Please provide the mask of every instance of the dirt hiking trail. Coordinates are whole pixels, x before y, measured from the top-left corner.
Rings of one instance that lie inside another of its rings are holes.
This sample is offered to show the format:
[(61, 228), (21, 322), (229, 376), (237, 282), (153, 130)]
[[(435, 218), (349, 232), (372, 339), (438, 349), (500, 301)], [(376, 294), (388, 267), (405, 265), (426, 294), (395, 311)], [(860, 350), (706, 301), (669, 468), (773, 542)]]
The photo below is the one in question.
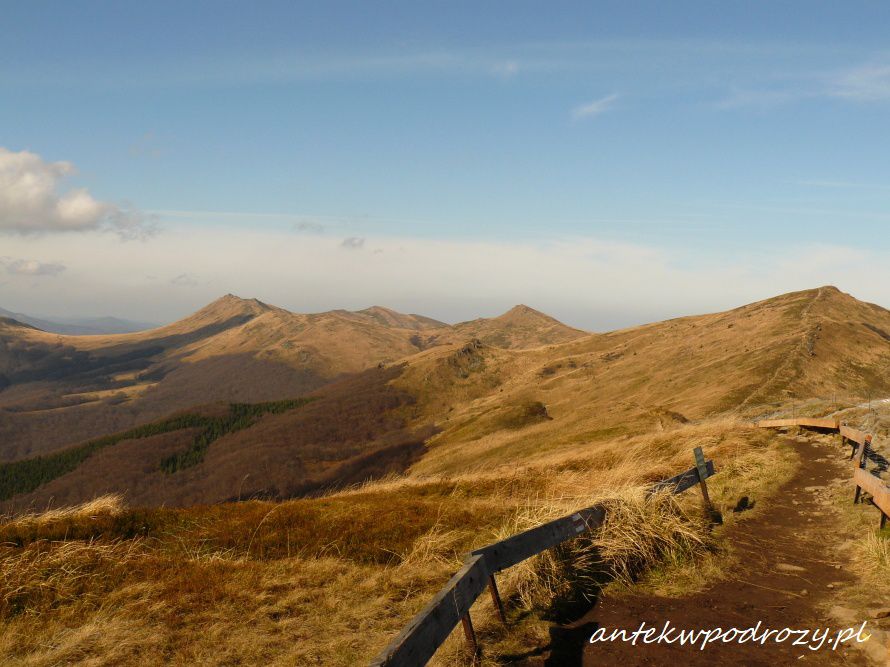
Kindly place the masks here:
[[(760, 500), (757, 513), (727, 529), (725, 539), (737, 558), (727, 577), (698, 593), (676, 598), (634, 593), (602, 598), (582, 618), (570, 624), (551, 628), (552, 643), (548, 654), (526, 660), (525, 665), (582, 666), (728, 665), (752, 667), (782, 665), (888, 665), (885, 649), (873, 638), (867, 653), (848, 642), (834, 651), (824, 649), (815, 651), (788, 643), (712, 643), (703, 651), (697, 646), (660, 643), (631, 645), (622, 641), (588, 643), (596, 628), (636, 630), (643, 621), (660, 632), (666, 621), (678, 629), (751, 628), (760, 620), (762, 628), (819, 629), (829, 627), (833, 630), (861, 625), (864, 618), (839, 619), (837, 613), (844, 588), (855, 580), (838, 554), (837, 547), (852, 536), (837, 511), (826, 498), (827, 485), (844, 483), (852, 502), (854, 488), (850, 481), (849, 451), (833, 443), (777, 435), (778, 446), (795, 448), (802, 460), (796, 474), (774, 496)], [(869, 621), (866, 631), (879, 629), (880, 621)]]

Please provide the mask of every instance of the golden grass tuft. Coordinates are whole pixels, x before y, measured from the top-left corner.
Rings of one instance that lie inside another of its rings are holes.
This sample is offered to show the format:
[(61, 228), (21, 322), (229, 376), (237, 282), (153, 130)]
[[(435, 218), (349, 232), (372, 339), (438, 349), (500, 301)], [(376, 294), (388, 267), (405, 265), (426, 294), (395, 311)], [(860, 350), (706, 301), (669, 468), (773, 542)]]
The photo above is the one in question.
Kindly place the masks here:
[(125, 507), (122, 496), (118, 494), (106, 494), (89, 501), (75, 506), (54, 508), (41, 512), (29, 512), (1, 518), (6, 527), (13, 528), (27, 528), (42, 527), (55, 522), (71, 520), (76, 521), (88, 520), (101, 515), (118, 515), (124, 511)]
[[(526, 609), (547, 609), (563, 603), (574, 603), (580, 598), (592, 600), (604, 583), (611, 581), (630, 586), (642, 572), (655, 565), (666, 561), (672, 563), (693, 561), (708, 553), (712, 544), (707, 523), (700, 514), (687, 512), (672, 494), (666, 493), (647, 495), (642, 486), (624, 486), (598, 498), (590, 498), (588, 504), (601, 503), (606, 507), (606, 518), (601, 528), (590, 535), (577, 538), (517, 565), (505, 573), (502, 587)], [(566, 514), (563, 508), (556, 509), (552, 504), (525, 508), (500, 530), (502, 536), (513, 534)]]
[(607, 512), (603, 529), (590, 541), (598, 549), (607, 567), (607, 573), (610, 579), (620, 584), (631, 586), (642, 572), (659, 563), (676, 563), (693, 560), (703, 556), (710, 550), (713, 544), (709, 526), (701, 511), (688, 512), (673, 494), (664, 492), (648, 495), (641, 488), (628, 488), (605, 500)]
[(102, 595), (121, 582), (127, 573), (127, 566), (142, 552), (140, 540), (104, 544), (78, 541), (56, 543), (36, 542), (23, 549), (0, 547), (0, 618), (7, 618), (20, 614), (39, 614), (59, 606), (74, 602), (80, 605), (98, 602)]

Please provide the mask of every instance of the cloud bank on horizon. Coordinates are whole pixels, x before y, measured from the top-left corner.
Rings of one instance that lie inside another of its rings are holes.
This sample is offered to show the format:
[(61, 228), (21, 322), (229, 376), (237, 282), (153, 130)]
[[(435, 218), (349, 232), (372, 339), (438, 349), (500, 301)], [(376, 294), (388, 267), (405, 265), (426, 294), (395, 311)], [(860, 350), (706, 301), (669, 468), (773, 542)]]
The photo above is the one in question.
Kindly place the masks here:
[(826, 244), (803, 243), (794, 253), (749, 251), (708, 258), (652, 246), (585, 237), (526, 242), (518, 240), (502, 242), (394, 237), (377, 237), (358, 242), (328, 234), (263, 229), (219, 228), (208, 234), (201, 228), (170, 228), (145, 243), (125, 243), (101, 233), (39, 237), (18, 235), (3, 241), (17, 257), (66, 257), (64, 281), (58, 277), (62, 265), (33, 261), (26, 267), (49, 266), (52, 270), (10, 271), (2, 291), (8, 300), (4, 308), (65, 315), (102, 312), (162, 322), (177, 319), (228, 292), (302, 312), (316, 312), (338, 308), (359, 309), (376, 304), (452, 322), (499, 314), (517, 303), (526, 303), (577, 327), (602, 331), (677, 316), (722, 310), (781, 293), (832, 283), (862, 299), (880, 301), (890, 275), (890, 254)]

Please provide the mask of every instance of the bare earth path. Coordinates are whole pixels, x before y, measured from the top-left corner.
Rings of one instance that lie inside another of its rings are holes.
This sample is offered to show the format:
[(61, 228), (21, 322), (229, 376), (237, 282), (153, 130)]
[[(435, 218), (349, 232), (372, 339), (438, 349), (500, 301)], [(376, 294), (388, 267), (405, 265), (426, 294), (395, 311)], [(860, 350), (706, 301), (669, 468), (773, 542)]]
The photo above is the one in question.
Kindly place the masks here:
[(697, 647), (637, 642), (636, 647), (620, 641), (589, 644), (589, 638), (596, 628), (637, 630), (642, 622), (661, 629), (668, 619), (673, 627), (684, 629), (750, 628), (760, 621), (765, 628), (819, 629), (858, 626), (863, 619), (843, 625), (825, 613), (834, 595), (853, 579), (835, 555), (833, 547), (848, 538), (835, 511), (820, 501), (820, 493), (828, 483), (850, 477), (841, 446), (785, 439), (780, 446), (794, 446), (801, 454), (801, 465), (794, 477), (773, 498), (765, 499), (757, 515), (735, 525), (725, 535), (739, 559), (730, 576), (699, 593), (679, 598), (634, 594), (612, 599), (606, 595), (582, 619), (568, 626), (553, 627), (551, 652), (544, 658), (546, 665), (621, 666), (681, 664), (686, 665), (743, 665), (748, 667), (782, 665), (868, 665), (862, 652), (853, 647), (816, 651), (790, 644), (714, 643), (702, 652)]

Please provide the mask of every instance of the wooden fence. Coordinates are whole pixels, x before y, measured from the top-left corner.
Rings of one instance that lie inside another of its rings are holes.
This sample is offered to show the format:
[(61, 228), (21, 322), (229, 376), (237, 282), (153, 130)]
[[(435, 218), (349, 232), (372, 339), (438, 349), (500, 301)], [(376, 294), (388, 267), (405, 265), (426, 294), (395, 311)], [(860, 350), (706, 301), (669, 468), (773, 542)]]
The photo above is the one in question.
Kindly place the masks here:
[(878, 477), (868, 472), (865, 468), (872, 446), (873, 436), (840, 423), (839, 419), (823, 418), (798, 418), (796, 419), (776, 419), (757, 422), (757, 427), (766, 428), (799, 427), (839, 433), (843, 444), (855, 443), (850, 457), (853, 462), (853, 480), (855, 487), (854, 503), (860, 502), (862, 491), (869, 493), (871, 503), (881, 512), (880, 527), (885, 528), (890, 511), (890, 488)]
[[(501, 621), (506, 623), (503, 604), (497, 588), (495, 574), (560, 544), (598, 527), (604, 522), (606, 510), (602, 505), (595, 505), (475, 550), (467, 555), (463, 566), (371, 663), (371, 667), (412, 667), (425, 665), (447, 638), (458, 623), (462, 624), (467, 642), (474, 656), (479, 650), (470, 616), (470, 608), (486, 587), (489, 589), (496, 612)], [(716, 473), (713, 461), (706, 461), (700, 447), (694, 450), (696, 466), (673, 477), (656, 483), (648, 489), (649, 495), (662, 490), (678, 494), (699, 483), (708, 510), (712, 511), (705, 480)]]

